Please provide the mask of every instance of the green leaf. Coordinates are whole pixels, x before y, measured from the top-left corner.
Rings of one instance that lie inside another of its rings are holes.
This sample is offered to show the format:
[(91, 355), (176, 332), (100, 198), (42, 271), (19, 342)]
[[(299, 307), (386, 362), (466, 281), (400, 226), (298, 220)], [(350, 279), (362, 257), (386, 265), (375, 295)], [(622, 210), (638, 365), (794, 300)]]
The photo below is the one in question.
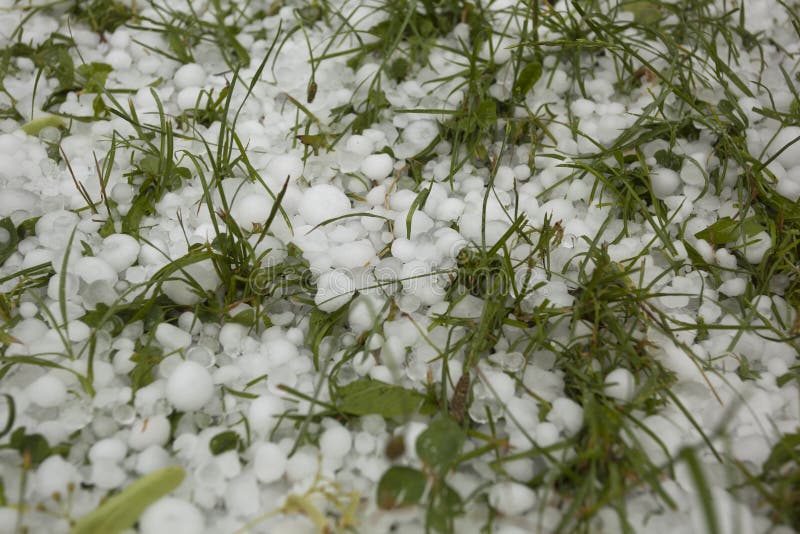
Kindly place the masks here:
[(488, 128), (494, 126), (497, 121), (497, 115), (496, 104), (494, 100), (490, 98), (481, 101), (477, 107), (475, 116), (478, 124), (481, 128)]
[(411, 240), (411, 227), (414, 213), (419, 209), (425, 208), (424, 207), (431, 188), (424, 189), (419, 192), (410, 206), (408, 212), (406, 219), (406, 224), (407, 238)]
[(131, 386), (134, 392), (143, 387), (153, 382), (153, 370), (164, 358), (162, 352), (159, 348), (147, 345), (135, 352), (130, 358), (131, 361), (136, 363), (135, 367), (128, 373), (131, 380)]
[(636, 1), (628, 3), (623, 9), (634, 14), (634, 20), (639, 23), (645, 25), (653, 25), (657, 23), (661, 20), (662, 14), (657, 2), (649, 1)]
[(20, 453), (24, 458), (28, 457), (32, 467), (37, 466), (53, 453), (46, 439), (40, 434), (27, 434), (24, 427), (20, 427), (12, 433), (10, 440), (10, 447)]
[(25, 124), (21, 127), (22, 131), (31, 136), (37, 136), (42, 129), (49, 127), (63, 128), (67, 125), (64, 120), (57, 116), (51, 115), (40, 117), (33, 119)]
[(307, 335), (307, 343), (312, 352), (315, 369), (319, 369), (319, 348), (324, 338), (331, 334), (332, 330), (339, 324), (344, 322), (349, 309), (349, 305), (344, 305), (330, 314), (314, 307), (309, 318), (309, 331)]
[(213, 455), (218, 455), (225, 452), (236, 449), (239, 445), (240, 441), (239, 435), (234, 431), (224, 431), (214, 436), (209, 443), (209, 449)]
[(729, 217), (722, 217), (705, 229), (700, 231), (695, 234), (696, 238), (705, 240), (712, 244), (723, 244), (734, 241), (739, 237), (739, 222)]
[(84, 78), (83, 87), (83, 91), (87, 93), (101, 93), (105, 88), (105, 83), (109, 73), (113, 70), (110, 64), (99, 62), (93, 62), (79, 65), (77, 69), (78, 74)]
[(756, 216), (752, 216), (747, 218), (742, 221), (742, 231), (745, 237), (752, 237), (763, 231), (766, 231), (766, 228), (761, 224), (759, 222)]
[(393, 466), (384, 473), (379, 482), (377, 490), (377, 503), (380, 509), (391, 509), (418, 504), (423, 496), (427, 483), (425, 475), (418, 470), (409, 467)]
[(0, 220), (0, 266), (16, 251), (18, 243), (18, 233), (12, 221), (9, 217), (6, 217)]
[(186, 476), (183, 468), (179, 466), (171, 466), (157, 470), (138, 479), (118, 494), (108, 499), (96, 509), (80, 519), (72, 530), (72, 534), (116, 534), (133, 526), (144, 511), (148, 507), (178, 487)]
[(441, 417), (431, 422), (428, 428), (419, 435), (416, 442), (416, 451), (421, 460), (430, 467), (443, 474), (449, 469), (460, 452), (465, 440), (464, 432), (459, 424), (449, 417)]
[(428, 504), (426, 515), (426, 526), (428, 531), (434, 532), (449, 533), (454, 532), (455, 527), (454, 520), (457, 516), (463, 514), (464, 510), (462, 500), (459, 494), (448, 485), (444, 484), (438, 486), (437, 491), (432, 492)]
[(514, 84), (513, 91), (514, 94), (519, 97), (525, 97), (540, 78), (542, 74), (542, 65), (537, 61), (532, 61), (525, 66), (520, 72)]
[(797, 433), (785, 434), (775, 445), (763, 466), (763, 471), (766, 473), (772, 472), (779, 473), (780, 469), (788, 462), (793, 461), (800, 463), (800, 432)]
[(406, 416), (418, 412), (425, 399), (424, 395), (418, 392), (382, 382), (368, 379), (361, 379), (339, 388), (336, 393), (339, 400), (339, 409), (343, 412), (354, 415), (378, 414), (386, 418)]
[(151, 194), (147, 193), (142, 193), (136, 197), (122, 221), (122, 233), (128, 234), (138, 238), (142, 218), (154, 212), (154, 200)]

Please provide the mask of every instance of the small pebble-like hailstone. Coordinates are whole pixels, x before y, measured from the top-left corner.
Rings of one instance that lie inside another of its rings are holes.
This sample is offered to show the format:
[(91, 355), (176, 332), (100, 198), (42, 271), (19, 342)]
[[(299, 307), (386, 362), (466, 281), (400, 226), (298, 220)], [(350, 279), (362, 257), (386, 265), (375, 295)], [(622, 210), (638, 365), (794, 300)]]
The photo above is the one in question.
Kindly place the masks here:
[(624, 368), (617, 368), (609, 373), (605, 378), (604, 393), (608, 396), (622, 402), (628, 402), (633, 398), (635, 391), (635, 379), (632, 373), (628, 370)]
[(201, 511), (191, 503), (179, 498), (169, 496), (161, 499), (147, 508), (140, 518), (139, 525), (141, 534), (195, 534), (202, 533), (205, 528), (205, 520)]
[(350, 199), (338, 188), (329, 184), (320, 184), (312, 187), (305, 191), (299, 206), (299, 213), (308, 224), (313, 225), (317, 225), (326, 220), (346, 214), (351, 208)]
[(492, 487), (489, 492), (489, 501), (490, 505), (504, 515), (509, 516), (516, 516), (524, 513), (533, 508), (536, 503), (536, 495), (534, 491), (525, 485), (515, 482), (505, 481), (497, 484)]
[(167, 400), (179, 411), (194, 411), (203, 407), (211, 398), (214, 392), (214, 385), (212, 377), (206, 368), (193, 361), (183, 361), (172, 372), (167, 380), (166, 391)]
[(258, 480), (264, 483), (271, 483), (278, 480), (284, 475), (287, 466), (288, 458), (285, 452), (276, 443), (262, 443), (256, 446), (253, 461), (253, 470)]

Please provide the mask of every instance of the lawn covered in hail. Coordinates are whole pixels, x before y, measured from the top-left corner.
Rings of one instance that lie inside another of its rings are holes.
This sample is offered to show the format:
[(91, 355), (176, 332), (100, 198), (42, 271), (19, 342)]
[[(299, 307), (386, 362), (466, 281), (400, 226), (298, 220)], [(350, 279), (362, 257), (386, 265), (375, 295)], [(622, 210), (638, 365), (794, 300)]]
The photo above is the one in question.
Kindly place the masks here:
[(238, 0), (0, 0), (0, 532), (190, 534), (215, 533), (634, 533), (785, 534), (800, 529), (800, 318), (800, 4), (795, 0)]

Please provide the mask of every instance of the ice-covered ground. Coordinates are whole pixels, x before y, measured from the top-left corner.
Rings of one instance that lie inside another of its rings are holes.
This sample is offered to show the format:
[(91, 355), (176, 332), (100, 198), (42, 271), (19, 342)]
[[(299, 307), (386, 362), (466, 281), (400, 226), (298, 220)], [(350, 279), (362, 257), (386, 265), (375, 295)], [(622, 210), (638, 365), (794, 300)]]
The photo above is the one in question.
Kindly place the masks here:
[[(555, 2), (464, 4), (461, 22), (429, 44), (426, 59), (393, 77), (382, 69), (404, 66), (381, 54), (393, 18), (411, 28), (420, 18), (369, 0), (309, 4), (242, 2), (220, 15), (219, 2), (137, 2), (135, 17), (112, 31), (95, 31), (64, 2), (41, 10), (7, 0), (0, 9), (4, 75), (0, 97), (0, 424), (0, 532), (60, 532), (136, 479), (172, 464), (186, 469), (183, 484), (145, 510), (135, 527), (141, 533), (421, 532), (426, 528), (464, 532), (661, 532), (786, 533), (791, 499), (769, 502), (747, 473), (771, 487), (766, 467), (775, 447), (797, 436), (800, 413), (797, 366), (797, 208), (800, 185), (797, 3), (768, 0), (710, 2), (687, 35), (677, 35), (683, 3)], [(641, 29), (654, 12), (680, 43)], [(496, 33), (478, 37), (470, 14), (477, 9)], [(412, 49), (423, 37), (408, 31), (394, 52)], [(781, 472), (797, 480), (797, 448)], [(232, 57), (250, 57), (236, 74)], [(359, 48), (377, 45), (354, 62)]]

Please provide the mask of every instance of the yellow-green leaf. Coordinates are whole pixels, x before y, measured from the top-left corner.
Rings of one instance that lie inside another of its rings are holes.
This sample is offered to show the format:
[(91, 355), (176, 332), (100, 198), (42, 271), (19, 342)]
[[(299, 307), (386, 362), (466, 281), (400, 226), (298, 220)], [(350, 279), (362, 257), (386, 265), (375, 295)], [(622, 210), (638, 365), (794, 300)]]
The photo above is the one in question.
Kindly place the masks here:
[(80, 519), (74, 527), (71, 534), (116, 534), (129, 528), (134, 525), (146, 508), (178, 487), (186, 476), (183, 468), (179, 466), (170, 466), (155, 471), (140, 478), (131, 484), (120, 493), (108, 499), (96, 509)]
[(60, 117), (52, 115), (40, 117), (31, 120), (20, 128), (27, 134), (34, 136), (38, 135), (41, 130), (47, 127), (52, 127), (61, 128), (66, 126), (65, 121)]

